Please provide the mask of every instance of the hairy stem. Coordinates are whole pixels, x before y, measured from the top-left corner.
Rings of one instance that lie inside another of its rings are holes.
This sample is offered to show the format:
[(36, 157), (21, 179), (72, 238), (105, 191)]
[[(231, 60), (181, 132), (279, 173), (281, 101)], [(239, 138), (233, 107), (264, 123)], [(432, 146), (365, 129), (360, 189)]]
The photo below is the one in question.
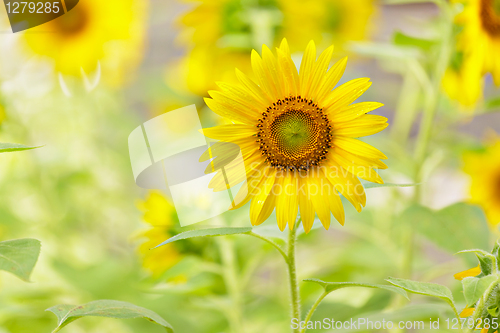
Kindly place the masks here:
[[(295, 250), (296, 245), (297, 231), (299, 224), (298, 222), (289, 233), (287, 253), (288, 260), (287, 264), (290, 284), (291, 304), (292, 310), (292, 319), (296, 318), (299, 322), (301, 318), (300, 297), (296, 268), (296, 259), (295, 255), (296, 249)], [(297, 333), (299, 332), (299, 328), (295, 329), (292, 328), (292, 332)]]
[(322, 301), (322, 300), (330, 293), (325, 291), (325, 292), (322, 293), (313, 305), (309, 311), (305, 319), (305, 327), (299, 332), (302, 333), (306, 332), (307, 328), (307, 323), (311, 320), (312, 316), (319, 305)]

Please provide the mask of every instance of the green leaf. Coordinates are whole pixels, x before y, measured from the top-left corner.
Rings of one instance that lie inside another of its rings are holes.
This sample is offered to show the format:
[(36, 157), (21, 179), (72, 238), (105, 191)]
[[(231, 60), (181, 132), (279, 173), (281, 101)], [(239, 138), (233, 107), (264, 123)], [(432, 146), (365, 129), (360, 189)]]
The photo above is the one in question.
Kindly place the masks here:
[(52, 312), (57, 316), (58, 322), (58, 326), (54, 329), (52, 333), (57, 332), (73, 321), (82, 317), (94, 316), (121, 319), (144, 318), (165, 328), (168, 333), (173, 333), (173, 327), (156, 313), (150, 310), (134, 305), (130, 303), (112, 300), (98, 300), (78, 306), (65, 304), (57, 305), (46, 310)]
[(428, 51), (436, 44), (435, 41), (419, 38), (410, 36), (405, 34), (400, 31), (396, 31), (393, 37), (395, 45), (408, 46), (417, 47), (423, 50)]
[(28, 150), (38, 148), (42, 147), (40, 146), (28, 146), (20, 144), (10, 143), (0, 143), (0, 153), (10, 152)]
[(38, 259), (40, 253), (41, 245), (40, 241), (33, 239), (18, 239), (16, 240), (11, 240), (0, 242), (0, 270), (8, 271), (23, 280), (28, 282), (33, 269)]
[(374, 188), (387, 187), (409, 187), (416, 186), (420, 185), (420, 183), (408, 184), (404, 184), (386, 183), (382, 184), (374, 183), (364, 183), (363, 186), (366, 189)]
[(464, 248), (488, 248), (490, 245), (488, 241), (490, 233), (483, 211), (478, 207), (463, 203), (458, 203), (437, 211), (425, 207), (417, 205), (411, 207), (404, 211), (400, 219), (409, 225), (422, 235), (441, 248), (452, 253), (456, 253)]
[(494, 275), (490, 275), (481, 278), (473, 277), (467, 277), (462, 280), (463, 289), (465, 298), (468, 305), (471, 306), (477, 302), (488, 288), (490, 287), (492, 283), (498, 283), (498, 278)]
[(457, 312), (454, 304), (452, 292), (446, 287), (442, 285), (432, 283), (428, 283), (390, 277), (386, 281), (409, 292), (417, 294), (440, 298), (440, 299), (444, 300)]
[(252, 231), (252, 227), (224, 227), (222, 228), (213, 228), (192, 230), (186, 231), (176, 235), (172, 237), (160, 244), (153, 248), (156, 248), (166, 244), (171, 243), (175, 241), (197, 237), (208, 237), (229, 235), (238, 234), (244, 234)]
[(350, 287), (359, 287), (374, 288), (383, 289), (400, 294), (409, 300), (407, 293), (403, 289), (391, 286), (392, 285), (370, 284), (366, 283), (348, 282), (327, 282), (317, 279), (305, 279), (304, 281), (308, 282), (312, 282), (321, 285), (325, 290), (325, 292), (329, 293), (339, 289)]

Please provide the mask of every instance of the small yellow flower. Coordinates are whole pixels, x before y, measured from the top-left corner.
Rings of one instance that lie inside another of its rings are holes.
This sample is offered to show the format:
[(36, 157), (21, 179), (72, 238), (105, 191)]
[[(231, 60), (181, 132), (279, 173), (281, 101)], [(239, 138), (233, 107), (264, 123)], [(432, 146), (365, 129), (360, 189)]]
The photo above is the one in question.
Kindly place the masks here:
[(480, 274), (481, 272), (481, 270), (479, 266), (475, 267), (458, 273), (454, 275), (454, 278), (457, 280), (462, 280), (467, 277), (474, 277)]
[(153, 250), (151, 249), (173, 236), (172, 229), (178, 221), (174, 206), (161, 194), (157, 192), (151, 192), (146, 200), (141, 204), (141, 208), (144, 212), (144, 221), (153, 227), (143, 232), (139, 236), (147, 240), (139, 246), (138, 251), (142, 258), (142, 265), (147, 270), (156, 278), (160, 276), (170, 268), (180, 261), (182, 255), (176, 246), (176, 243), (169, 243)]
[[(253, 226), (264, 222), (276, 208), (278, 226), (282, 230), (288, 225), (293, 228), (299, 210), (306, 233), (311, 229), (316, 212), (325, 229), (329, 228), (332, 213), (339, 223), (344, 224), (344, 212), (339, 193), (346, 197), (359, 212), (366, 203), (364, 188), (357, 177), (373, 182), (384, 183), (374, 169), (387, 167), (380, 159), (387, 158), (383, 153), (356, 138), (378, 133), (387, 127), (387, 118), (368, 113), (380, 107), (382, 103), (370, 102), (351, 104), (371, 86), (368, 77), (350, 81), (334, 89), (344, 71), (347, 59), (340, 60), (328, 70), (334, 46), (329, 47), (316, 59), (316, 45), (311, 41), (307, 47), (298, 73), (290, 55), (288, 44), (284, 38), (275, 56), (268, 47), (264, 45), (262, 58), (253, 50), (251, 58), (255, 81), (237, 70), (238, 84), (218, 83), (220, 91), (208, 91), (211, 97), (204, 100), (215, 113), (232, 120), (233, 124), (204, 129), (204, 135), (214, 139), (237, 144), (240, 148), (245, 161), (248, 196), (242, 189), (236, 198), (244, 199), (237, 207), (251, 200), (250, 217)], [(226, 189), (224, 175), (218, 172), (209, 185), (217, 191)], [(245, 175), (236, 175), (244, 179)]]
[(489, 223), (492, 227), (496, 227), (500, 222), (500, 138), (495, 138), (493, 143), (487, 147), (485, 151), (481, 152), (469, 152), (464, 155), (464, 171), (471, 176), (471, 186), (470, 188), (471, 202), (476, 204), (482, 207), (485, 213)]
[(461, 103), (469, 106), (473, 104), (481, 97), (482, 85), (482, 78), (484, 74), (491, 73), (496, 85), (500, 85), (500, 0), (456, 0), (452, 2), (463, 4), (465, 10), (456, 16), (455, 23), (463, 28), (458, 37), (457, 44), (457, 52), (452, 63), (445, 76), (443, 83), (445, 91), (449, 94), (451, 98), (457, 99)]
[[(34, 53), (53, 59), (57, 71), (67, 75), (81, 75), (81, 68), (87, 74), (96, 70), (99, 61), (103, 72), (102, 78), (113, 84), (118, 84), (124, 81), (131, 68), (135, 67), (141, 60), (145, 27), (145, 19), (147, 0), (85, 0), (78, 3), (74, 8), (64, 15), (47, 23), (31, 29), (33, 31), (24, 35), (28, 45)], [(36, 33), (38, 31), (46, 33)]]

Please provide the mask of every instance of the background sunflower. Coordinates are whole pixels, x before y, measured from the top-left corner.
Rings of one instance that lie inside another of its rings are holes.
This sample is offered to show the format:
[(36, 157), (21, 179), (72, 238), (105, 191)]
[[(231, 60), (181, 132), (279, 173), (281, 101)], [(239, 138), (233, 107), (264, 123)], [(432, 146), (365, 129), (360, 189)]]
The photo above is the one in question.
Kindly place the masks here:
[(96, 70), (100, 63), (103, 79), (112, 84), (117, 85), (127, 81), (141, 60), (143, 56), (146, 13), (148, 4), (147, 0), (104, 1), (96, 0), (79, 1), (77, 6), (66, 14), (43, 25), (34, 28), (25, 34), (26, 43), (33, 53), (50, 59), (53, 63), (56, 71), (66, 75), (81, 76), (81, 69), (88, 75)]

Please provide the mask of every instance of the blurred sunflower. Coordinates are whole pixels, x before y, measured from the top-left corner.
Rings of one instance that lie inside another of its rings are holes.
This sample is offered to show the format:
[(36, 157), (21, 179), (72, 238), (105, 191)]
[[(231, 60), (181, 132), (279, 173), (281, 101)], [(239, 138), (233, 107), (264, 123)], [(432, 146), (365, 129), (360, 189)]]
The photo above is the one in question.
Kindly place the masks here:
[[(267, 219), (276, 207), (278, 227), (282, 230), (288, 225), (292, 230), (299, 208), (305, 231), (311, 230), (316, 212), (325, 229), (329, 229), (331, 213), (343, 225), (345, 218), (339, 192), (351, 202), (359, 212), (366, 201), (364, 189), (358, 177), (377, 183), (383, 182), (374, 169), (387, 167), (381, 160), (387, 156), (371, 146), (354, 138), (378, 133), (387, 127), (387, 118), (367, 113), (381, 107), (382, 103), (370, 102), (351, 104), (371, 86), (368, 78), (352, 80), (334, 89), (345, 69), (347, 58), (340, 60), (328, 70), (334, 47), (329, 47), (316, 59), (316, 48), (313, 40), (308, 44), (298, 72), (291, 58), (287, 42), (284, 38), (275, 56), (264, 44), (261, 58), (256, 51), (252, 51), (251, 62), (256, 81), (237, 70), (238, 84), (218, 83), (220, 91), (209, 91), (210, 98), (205, 99), (207, 105), (214, 112), (236, 123), (203, 129), (207, 137), (236, 144), (241, 148), (246, 170), (245, 175), (227, 168), (228, 173), (235, 173), (231, 178), (248, 181), (248, 195), (241, 189), (236, 198), (237, 208), (251, 200), (250, 218), (253, 225), (258, 225)], [(220, 172), (214, 176), (209, 186), (216, 191), (226, 189), (225, 175)]]
[(465, 56), (463, 52), (457, 51), (453, 57), (451, 64), (444, 74), (442, 82), (443, 88), (447, 95), (452, 99), (459, 101), (459, 103), (466, 107), (473, 106), (481, 96), (483, 88), (481, 69), (481, 63), (476, 59), (478, 54), (474, 54)]
[(289, 0), (279, 0), (280, 6), (283, 12), (283, 24), (280, 33), (281, 37), (287, 37), (292, 45), (305, 45), (311, 39), (318, 41), (320, 45), (329, 45), (334, 44), (341, 49), (345, 42), (362, 40), (368, 37), (370, 19), (376, 11), (375, 0), (323, 0), (317, 1)]
[(457, 51), (455, 59), (445, 75), (443, 83), (445, 91), (453, 98), (465, 105), (472, 105), (481, 97), (482, 85), (482, 78), (484, 74), (491, 73), (496, 86), (500, 86), (500, 0), (454, 0), (464, 5), (464, 10), (456, 16), (455, 23), (463, 29), (458, 35), (457, 46)]
[(52, 58), (57, 71), (66, 75), (81, 75), (81, 68), (87, 74), (96, 70), (99, 61), (103, 73), (102, 78), (112, 84), (119, 84), (124, 81), (132, 68), (136, 67), (141, 59), (144, 39), (147, 0), (86, 0), (80, 2), (71, 10), (58, 18), (40, 26), (33, 28), (34, 32), (39, 31), (52, 33), (30, 33), (24, 35), (28, 45), (34, 53)]
[(367, 36), (369, 19), (375, 10), (374, 0), (324, 0), (309, 2), (298, 0), (259, 0), (253, 1), (231, 0), (201, 0), (194, 9), (185, 14), (180, 20), (181, 32), (181, 40), (189, 49), (188, 56), (169, 68), (166, 80), (178, 83), (179, 73), (187, 78), (187, 87), (197, 95), (204, 96), (207, 90), (215, 88), (214, 81), (235, 81), (233, 69), (238, 68), (244, 72), (249, 72), (251, 68), (248, 59), (251, 50), (262, 45), (277, 45), (284, 36), (292, 40), (291, 45), (297, 45), (301, 47), (291, 51), (299, 51), (312, 39), (323, 42), (325, 47), (333, 43), (341, 47), (346, 41), (363, 39)]
[(471, 176), (471, 182), (470, 193), (472, 202), (482, 207), (491, 226), (496, 227), (500, 222), (500, 139), (496, 137), (494, 143), (487, 147), (485, 151), (477, 152), (469, 152), (464, 155), (464, 171)]
[(138, 251), (142, 258), (142, 266), (151, 273), (153, 277), (158, 278), (170, 268), (180, 261), (183, 257), (176, 245), (178, 243), (170, 243), (155, 249), (150, 250), (174, 235), (173, 230), (178, 220), (173, 204), (164, 196), (157, 192), (151, 192), (144, 202), (141, 202), (140, 207), (144, 214), (144, 221), (149, 224), (152, 228), (142, 232), (139, 236), (147, 240), (139, 246)]

